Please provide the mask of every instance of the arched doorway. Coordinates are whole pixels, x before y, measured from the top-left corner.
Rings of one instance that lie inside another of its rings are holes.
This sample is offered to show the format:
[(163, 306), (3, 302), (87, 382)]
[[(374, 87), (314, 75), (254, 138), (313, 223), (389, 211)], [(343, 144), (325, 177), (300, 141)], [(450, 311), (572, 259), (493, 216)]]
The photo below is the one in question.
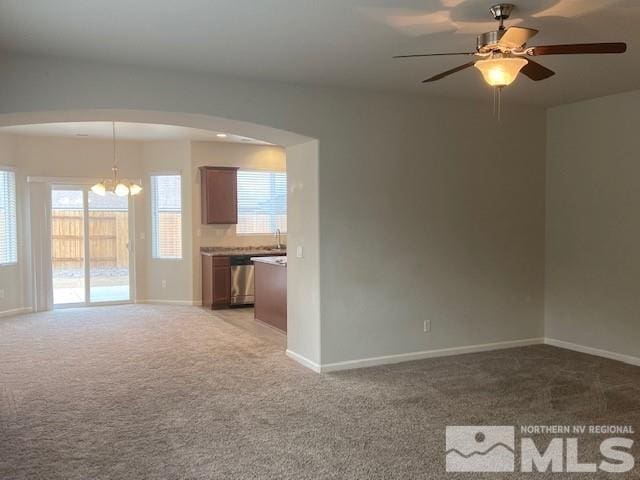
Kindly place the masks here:
[[(284, 147), (286, 151), (289, 181), (288, 190), (288, 215), (289, 265), (287, 269), (288, 298), (287, 305), (289, 326), (286, 351), (293, 357), (312, 368), (317, 368), (320, 362), (320, 305), (319, 282), (318, 167), (318, 141), (306, 136), (262, 125), (205, 115), (154, 111), (107, 109), (91, 110), (30, 112), (0, 115), (0, 127), (5, 126), (61, 122), (113, 121), (120, 122), (172, 125), (215, 131), (224, 131), (269, 142)], [(22, 307), (28, 308), (33, 305), (34, 291), (38, 286), (31, 275), (34, 269), (31, 236), (32, 229), (28, 229), (25, 221), (21, 228), (22, 254), (16, 273), (22, 277), (21, 288)], [(192, 259), (186, 267), (185, 281), (191, 285), (193, 299), (193, 263)], [(191, 228), (187, 232), (184, 242), (190, 246), (194, 243), (195, 229)], [(21, 207), (24, 218), (28, 217), (28, 209), (35, 207), (26, 201)], [(143, 267), (151, 270), (148, 274), (153, 277), (156, 266), (150, 264)], [(22, 198), (26, 199), (26, 178), (22, 178), (25, 184), (20, 187), (23, 191)], [(19, 174), (21, 169), (18, 163), (16, 169)], [(189, 251), (192, 256), (197, 252)]]

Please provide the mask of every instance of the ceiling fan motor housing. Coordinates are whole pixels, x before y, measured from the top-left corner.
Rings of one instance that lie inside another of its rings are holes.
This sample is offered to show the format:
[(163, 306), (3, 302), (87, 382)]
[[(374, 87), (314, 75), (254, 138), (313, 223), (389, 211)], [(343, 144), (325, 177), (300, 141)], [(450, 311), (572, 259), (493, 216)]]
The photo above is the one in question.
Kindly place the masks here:
[(479, 53), (489, 53), (500, 49), (498, 44), (500, 40), (505, 33), (504, 20), (508, 19), (514, 9), (514, 5), (509, 3), (494, 4), (490, 9), (490, 11), (495, 20), (499, 22), (499, 26), (498, 30), (483, 33), (477, 36), (477, 44), (476, 48)]
[(494, 31), (486, 32), (481, 34), (477, 36), (477, 44), (476, 48), (479, 53), (488, 53), (499, 49), (499, 42), (503, 35), (505, 34), (506, 30), (496, 30)]

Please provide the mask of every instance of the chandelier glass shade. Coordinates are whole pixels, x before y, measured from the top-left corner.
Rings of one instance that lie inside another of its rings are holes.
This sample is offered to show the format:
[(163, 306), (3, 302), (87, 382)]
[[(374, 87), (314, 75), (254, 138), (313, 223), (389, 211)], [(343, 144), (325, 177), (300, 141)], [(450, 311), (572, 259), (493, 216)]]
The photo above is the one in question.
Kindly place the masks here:
[(115, 122), (112, 122), (113, 140), (113, 155), (112, 178), (103, 180), (92, 186), (91, 191), (97, 195), (104, 196), (109, 192), (113, 193), (118, 196), (137, 195), (142, 191), (142, 187), (137, 183), (124, 179), (120, 179), (118, 173), (116, 143), (116, 139)]

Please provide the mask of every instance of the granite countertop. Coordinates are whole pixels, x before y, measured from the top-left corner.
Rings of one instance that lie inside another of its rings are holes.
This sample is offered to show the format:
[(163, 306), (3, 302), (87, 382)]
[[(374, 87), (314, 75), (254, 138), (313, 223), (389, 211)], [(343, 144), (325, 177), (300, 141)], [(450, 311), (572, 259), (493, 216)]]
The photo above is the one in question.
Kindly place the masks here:
[(212, 256), (234, 256), (243, 255), (247, 256), (262, 255), (269, 255), (273, 256), (282, 255), (286, 255), (286, 247), (279, 249), (274, 246), (253, 246), (249, 247), (201, 247), (200, 251), (201, 255)]
[(267, 256), (265, 257), (255, 257), (251, 258), (252, 261), (257, 262), (286, 267), (287, 265), (287, 257), (279, 256)]

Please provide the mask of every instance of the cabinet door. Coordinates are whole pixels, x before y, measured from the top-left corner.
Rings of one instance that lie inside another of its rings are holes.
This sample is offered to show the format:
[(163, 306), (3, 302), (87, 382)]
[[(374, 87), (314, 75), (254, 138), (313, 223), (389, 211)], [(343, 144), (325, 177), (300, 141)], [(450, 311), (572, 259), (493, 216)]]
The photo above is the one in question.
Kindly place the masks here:
[(212, 294), (213, 298), (213, 308), (226, 308), (229, 306), (230, 298), (230, 261), (229, 257), (214, 257), (213, 264), (213, 290)]
[(283, 331), (287, 332), (287, 267), (276, 265), (272, 265), (260, 262), (255, 262), (255, 308), (254, 313), (256, 319), (269, 324)]
[(212, 256), (204, 255), (202, 257), (202, 306), (209, 308), (213, 308), (213, 265)]
[(237, 168), (203, 168), (201, 177), (202, 181), (201, 186), (203, 190), (202, 201), (202, 223), (209, 224), (237, 224)]
[(216, 307), (228, 307), (230, 300), (230, 267), (214, 267), (213, 272), (214, 281), (213, 298), (213, 305)]

